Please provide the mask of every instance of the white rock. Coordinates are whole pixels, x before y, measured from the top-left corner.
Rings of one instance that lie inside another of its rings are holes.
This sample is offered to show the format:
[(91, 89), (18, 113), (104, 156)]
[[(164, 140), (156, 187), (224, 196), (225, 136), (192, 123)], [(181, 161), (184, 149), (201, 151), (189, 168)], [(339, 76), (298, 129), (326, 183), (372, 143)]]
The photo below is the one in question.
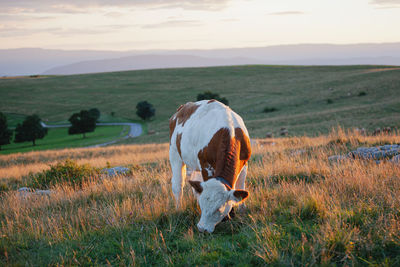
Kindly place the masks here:
[(390, 161), (393, 163), (400, 163), (400, 155), (397, 155), (393, 157)]
[(53, 193), (51, 190), (36, 190), (34, 193), (38, 195), (48, 195), (48, 196)]
[(31, 189), (27, 187), (21, 187), (23, 188), (19, 188), (18, 191), (19, 192), (32, 192), (32, 189)]
[(349, 157), (345, 155), (335, 155), (328, 157), (329, 162), (330, 161), (337, 162), (347, 160), (349, 159)]

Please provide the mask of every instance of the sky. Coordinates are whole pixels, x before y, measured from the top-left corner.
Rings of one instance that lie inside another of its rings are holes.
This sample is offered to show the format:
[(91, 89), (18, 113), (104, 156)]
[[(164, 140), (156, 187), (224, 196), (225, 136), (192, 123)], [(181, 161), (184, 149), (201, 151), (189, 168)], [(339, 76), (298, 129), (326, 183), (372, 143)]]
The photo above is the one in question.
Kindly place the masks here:
[(0, 49), (32, 47), (59, 49), (124, 50), (175, 49), (205, 49), (247, 47), (260, 47), (273, 45), (323, 43), (338, 44), (400, 42), (400, 0), (225, 0), (44, 0), (0, 0)]

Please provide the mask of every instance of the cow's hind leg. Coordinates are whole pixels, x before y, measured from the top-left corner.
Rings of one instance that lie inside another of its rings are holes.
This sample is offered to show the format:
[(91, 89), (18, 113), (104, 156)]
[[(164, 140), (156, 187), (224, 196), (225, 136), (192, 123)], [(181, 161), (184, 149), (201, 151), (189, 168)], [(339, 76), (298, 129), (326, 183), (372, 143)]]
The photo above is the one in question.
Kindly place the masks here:
[(170, 150), (170, 161), (172, 172), (172, 181), (171, 179), (172, 187), (172, 191), (174, 195), (176, 202), (176, 207), (178, 210), (181, 206), (182, 198), (183, 185), (184, 187), (184, 182), (186, 175), (186, 167), (177, 151)]

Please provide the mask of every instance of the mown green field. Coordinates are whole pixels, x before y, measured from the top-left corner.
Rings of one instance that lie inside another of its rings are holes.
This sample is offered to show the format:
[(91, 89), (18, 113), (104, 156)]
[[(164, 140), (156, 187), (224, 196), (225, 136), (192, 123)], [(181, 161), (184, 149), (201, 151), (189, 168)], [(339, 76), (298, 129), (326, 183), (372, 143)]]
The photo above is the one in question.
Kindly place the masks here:
[[(22, 114), (38, 113), (43, 119), (51, 121), (65, 121), (74, 112), (87, 108), (97, 107), (105, 115), (115, 111), (115, 116), (137, 120), (136, 111), (136, 103), (145, 99), (156, 107), (156, 117), (148, 124), (149, 130), (155, 130), (158, 134), (137, 138), (132, 142), (165, 142), (168, 138), (168, 119), (180, 105), (189, 101), (196, 101), (196, 95), (209, 89), (229, 99), (230, 107), (243, 117), (252, 137), (264, 137), (266, 132), (273, 132), (276, 136), (282, 127), (287, 127), (290, 135), (314, 135), (320, 133), (328, 133), (332, 127), (363, 127), (369, 130), (387, 126), (400, 127), (400, 68), (384, 66), (234, 66), (223, 67), (147, 70), (38, 78), (22, 79), (8, 79), (0, 80), (0, 110), (7, 113)], [(267, 113), (262, 112), (265, 107), (277, 108), (278, 111)]]
[(4, 145), (1, 147), (0, 154), (8, 154), (20, 152), (41, 151), (39, 150), (57, 149), (77, 147), (85, 147), (111, 141), (128, 134), (129, 128), (126, 126), (105, 126), (97, 126), (94, 132), (86, 134), (86, 138), (82, 138), (82, 134), (76, 135), (68, 135), (68, 128), (50, 128), (47, 135), (42, 139), (37, 140), (35, 146), (32, 146), (32, 142), (16, 143), (12, 143), (8, 145)]

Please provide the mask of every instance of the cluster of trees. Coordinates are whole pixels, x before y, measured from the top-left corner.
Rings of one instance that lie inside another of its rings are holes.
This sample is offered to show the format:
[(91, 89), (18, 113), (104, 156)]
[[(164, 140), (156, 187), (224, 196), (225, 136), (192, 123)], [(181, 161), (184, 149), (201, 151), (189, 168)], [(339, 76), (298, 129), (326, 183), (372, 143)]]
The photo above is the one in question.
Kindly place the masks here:
[[(15, 129), (14, 143), (18, 143), (30, 141), (34, 147), (36, 144), (36, 140), (44, 138), (48, 132), (48, 128), (44, 127), (40, 118), (38, 115), (34, 114), (26, 117), (22, 123), (19, 123)], [(81, 110), (80, 112), (72, 114), (68, 121), (72, 124), (68, 129), (68, 134), (72, 135), (75, 134), (82, 134), (84, 139), (86, 133), (92, 132), (96, 129), (96, 124), (99, 120), (101, 113), (96, 107), (88, 110)], [(0, 112), (0, 151), (2, 145), (10, 144), (14, 133), (10, 128), (9, 130), (6, 116)], [(152, 104), (146, 101), (142, 101), (137, 104), (136, 109), (137, 109), (136, 114), (144, 120), (148, 120), (155, 115), (155, 109)]]
[(75, 134), (83, 134), (83, 138), (86, 138), (85, 134), (94, 131), (96, 127), (96, 121), (97, 123), (100, 116), (100, 112), (99, 110), (95, 108), (95, 109), (86, 110), (82, 110), (78, 113), (74, 113), (69, 119), (69, 121), (71, 125), (68, 130), (68, 134), (72, 135)]
[[(42, 139), (48, 133), (47, 128), (43, 127), (41, 123), (41, 119), (36, 114), (29, 116), (27, 116), (23, 122), (18, 124), (15, 130), (15, 134), (14, 141), (15, 143), (19, 143), (29, 141), (34, 145), (37, 139)], [(7, 120), (4, 114), (0, 112), (0, 151), (2, 145), (10, 144), (13, 134), (13, 133), (8, 127)]]
[(9, 129), (8, 128), (7, 120), (4, 114), (0, 112), (0, 151), (2, 145), (10, 144), (11, 139), (12, 135), (12, 131)]

